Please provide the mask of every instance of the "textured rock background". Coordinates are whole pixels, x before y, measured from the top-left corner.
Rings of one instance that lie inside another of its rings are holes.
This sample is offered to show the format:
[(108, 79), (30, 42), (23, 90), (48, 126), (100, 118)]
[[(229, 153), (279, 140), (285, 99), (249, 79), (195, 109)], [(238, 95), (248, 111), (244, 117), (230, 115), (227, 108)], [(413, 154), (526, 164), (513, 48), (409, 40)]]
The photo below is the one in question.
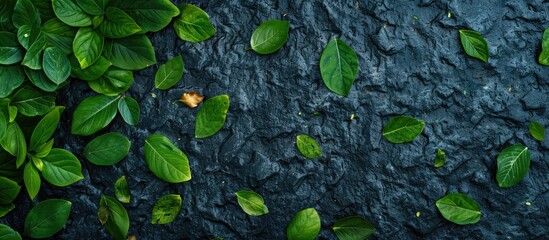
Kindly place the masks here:
[[(137, 99), (141, 105), (142, 120), (136, 128), (125, 125), (120, 117), (102, 133), (116, 130), (132, 139), (132, 150), (127, 159), (112, 167), (97, 167), (86, 161), (79, 155), (90, 138), (70, 136), (71, 114), (82, 98), (95, 95), (83, 82), (74, 80), (58, 100), (58, 104), (67, 106), (56, 144), (73, 151), (82, 159), (85, 180), (64, 189), (44, 184), (38, 199), (63, 198), (73, 202), (73, 210), (67, 227), (52, 239), (109, 239), (96, 217), (100, 194), (114, 195), (113, 184), (120, 175), (127, 175), (133, 201), (126, 206), (131, 219), (130, 233), (140, 239), (208, 239), (218, 236), (228, 239), (284, 239), (286, 225), (294, 214), (306, 207), (315, 207), (322, 219), (322, 229), (319, 239), (336, 239), (330, 228), (336, 219), (357, 214), (367, 217), (378, 229), (373, 239), (541, 239), (549, 235), (549, 140), (542, 143), (533, 140), (527, 132), (530, 119), (549, 127), (547, 107), (549, 86), (549, 67), (540, 66), (536, 60), (543, 31), (549, 24), (549, 4), (540, 1), (262, 1), (192, 1), (210, 14), (218, 32), (211, 40), (198, 44), (185, 43), (177, 38), (171, 26), (151, 36), (159, 64), (136, 74), (135, 83), (127, 94)], [(358, 53), (361, 73), (347, 98), (329, 92), (321, 80), (318, 64), (323, 47), (334, 37), (340, 37)], [(146, 137), (153, 133), (163, 133), (189, 156), (193, 178), (189, 183), (169, 184), (154, 177), (143, 160), (142, 146)], [(193, 90), (211, 96), (227, 93), (232, 98), (226, 126), (212, 138), (201, 140), (194, 139), (194, 120), (197, 112), (174, 102), (184, 92)], [(497, 152), (518, 141), (531, 149), (532, 161), (529, 173), (521, 183), (510, 189), (499, 189), (495, 177)], [(271, 18), (291, 20), (289, 41), (279, 52), (265, 57), (246, 50), (253, 30), (263, 21)], [(435, 201), (449, 192), (467, 193), (482, 206), (482, 220), (476, 225), (460, 226), (445, 221), (434, 206)], [(400, 113), (426, 120), (425, 132), (411, 144), (393, 145), (382, 139), (381, 130), (388, 118)], [(161, 195), (180, 193), (184, 199), (184, 206), (179, 216), (171, 225), (150, 225), (151, 208)], [(183, 80), (168, 92), (154, 89), (154, 75), (159, 65), (178, 54), (184, 57), (186, 71)], [(482, 33), (489, 43), (491, 56), (488, 64), (466, 56), (461, 47), (457, 30), (463, 28), (473, 29)], [(240, 210), (233, 193), (241, 189), (251, 189), (263, 195), (271, 213), (263, 217), (249, 217)], [(295, 136), (300, 133), (308, 134), (320, 141), (325, 157), (317, 160), (304, 160), (295, 149)], [(0, 221), (22, 231), (24, 218), (31, 204), (25, 194), (21, 194), (16, 210)], [(444, 149), (449, 157), (446, 165), (438, 170), (432, 166), (437, 148)], [(351, 114), (356, 114), (356, 120), (348, 121)]]

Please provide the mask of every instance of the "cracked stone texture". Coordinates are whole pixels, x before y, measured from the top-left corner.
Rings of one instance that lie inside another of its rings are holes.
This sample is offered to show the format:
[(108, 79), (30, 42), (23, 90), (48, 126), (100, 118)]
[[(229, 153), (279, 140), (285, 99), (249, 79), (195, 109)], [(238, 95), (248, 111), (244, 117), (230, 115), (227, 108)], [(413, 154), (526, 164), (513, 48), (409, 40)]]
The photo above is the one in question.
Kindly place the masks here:
[[(75, 80), (59, 95), (58, 104), (67, 106), (56, 142), (57, 146), (72, 150), (82, 161), (85, 179), (69, 187), (58, 188), (45, 183), (37, 199), (64, 198), (74, 203), (67, 227), (51, 239), (110, 239), (96, 217), (100, 194), (114, 195), (113, 184), (122, 174), (127, 176), (133, 200), (126, 206), (131, 220), (130, 233), (140, 239), (210, 239), (217, 236), (227, 239), (284, 239), (287, 222), (301, 209), (314, 207), (322, 219), (322, 230), (318, 239), (336, 239), (330, 228), (336, 219), (351, 215), (361, 215), (369, 219), (377, 229), (373, 239), (541, 239), (549, 236), (549, 141), (538, 143), (527, 132), (531, 119), (549, 127), (547, 107), (549, 84), (549, 67), (540, 66), (537, 61), (543, 31), (548, 26), (549, 4), (541, 1), (271, 1), (193, 1), (210, 15), (218, 33), (211, 39), (199, 44), (183, 42), (177, 38), (171, 26), (150, 36), (155, 47), (158, 64), (135, 74), (135, 82), (127, 94), (137, 99), (141, 106), (142, 121), (135, 127), (125, 125), (120, 117), (97, 135), (111, 131), (118, 131), (133, 140), (129, 157), (112, 167), (97, 167), (84, 160), (80, 153), (92, 137), (70, 136), (70, 119), (77, 104), (94, 93), (81, 81)], [(163, 133), (189, 156), (193, 178), (190, 182), (170, 184), (158, 179), (149, 171), (143, 159), (142, 145), (147, 136), (153, 133)], [(322, 82), (318, 64), (323, 47), (334, 37), (340, 37), (358, 53), (360, 73), (348, 97), (341, 97), (329, 91)], [(194, 122), (197, 110), (173, 102), (186, 91), (199, 91), (208, 97), (227, 93), (232, 100), (227, 120), (221, 132), (208, 139), (194, 139)], [(510, 189), (499, 189), (496, 180), (496, 158), (499, 151), (515, 142), (529, 146), (532, 161), (529, 172), (521, 183)], [(475, 225), (461, 226), (446, 221), (436, 210), (435, 201), (451, 192), (462, 192), (476, 200), (482, 208), (482, 220)], [(291, 21), (289, 39), (282, 49), (274, 54), (262, 56), (248, 50), (251, 33), (262, 21), (275, 18)], [(410, 144), (394, 145), (384, 140), (381, 135), (382, 128), (389, 118), (401, 114), (414, 116), (427, 122), (423, 134)], [(185, 74), (181, 82), (168, 91), (155, 90), (153, 77), (160, 64), (179, 53), (185, 60)], [(151, 225), (150, 218), (153, 205), (163, 194), (181, 194), (184, 202), (181, 213), (173, 223), (165, 225)], [(459, 41), (458, 29), (472, 29), (480, 32), (488, 41), (491, 55), (488, 64), (466, 56)], [(264, 197), (271, 213), (262, 217), (249, 217), (239, 208), (234, 193), (241, 189), (252, 189)], [(319, 140), (324, 155), (321, 159), (309, 160), (302, 158), (295, 147), (295, 137), (303, 132)], [(20, 194), (16, 209), (2, 221), (20, 231), (31, 203), (25, 194)], [(437, 147), (443, 149), (448, 157), (446, 166), (436, 169), (433, 165)], [(349, 121), (350, 114), (356, 114), (355, 120)]]

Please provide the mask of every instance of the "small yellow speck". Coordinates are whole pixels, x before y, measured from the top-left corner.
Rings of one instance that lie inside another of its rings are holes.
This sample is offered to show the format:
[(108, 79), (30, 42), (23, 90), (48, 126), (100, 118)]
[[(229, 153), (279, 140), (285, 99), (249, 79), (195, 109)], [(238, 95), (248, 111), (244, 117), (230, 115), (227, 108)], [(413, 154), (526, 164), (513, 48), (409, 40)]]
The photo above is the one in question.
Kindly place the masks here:
[(511, 87), (509, 87), (508, 90), (508, 92), (512, 92), (513, 88)]
[(452, 17), (452, 13), (450, 12), (449, 11), (447, 17), (450, 18)]
[(26, 38), (29, 37), (29, 34), (24, 34), (25, 39)]
[(418, 217), (418, 219), (421, 215), (422, 214), (418, 211), (417, 213), (416, 211), (416, 217)]
[(282, 15), (285, 17), (288, 16), (288, 13), (286, 13)]
[(301, 116), (302, 114), (301, 110), (299, 113), (298, 111), (298, 115)]
[(526, 200), (525, 205), (530, 206), (531, 206), (531, 202), (527, 201)]
[(355, 114), (351, 114), (350, 119), (350, 120), (354, 120), (355, 118)]
[(155, 98), (158, 96), (154, 93), (151, 93), (151, 95), (154, 99)]

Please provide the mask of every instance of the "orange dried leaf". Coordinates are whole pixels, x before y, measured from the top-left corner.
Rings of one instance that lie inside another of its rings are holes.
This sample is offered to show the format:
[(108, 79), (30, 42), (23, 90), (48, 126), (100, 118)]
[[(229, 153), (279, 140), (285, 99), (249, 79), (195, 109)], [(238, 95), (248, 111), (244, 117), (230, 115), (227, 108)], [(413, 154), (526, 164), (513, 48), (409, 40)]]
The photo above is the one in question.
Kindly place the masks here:
[(187, 92), (182, 95), (179, 101), (191, 108), (195, 108), (196, 107), (203, 101), (204, 97), (204, 96), (197, 92)]
[(128, 240), (136, 240), (136, 236), (134, 235), (130, 236), (129, 235)]

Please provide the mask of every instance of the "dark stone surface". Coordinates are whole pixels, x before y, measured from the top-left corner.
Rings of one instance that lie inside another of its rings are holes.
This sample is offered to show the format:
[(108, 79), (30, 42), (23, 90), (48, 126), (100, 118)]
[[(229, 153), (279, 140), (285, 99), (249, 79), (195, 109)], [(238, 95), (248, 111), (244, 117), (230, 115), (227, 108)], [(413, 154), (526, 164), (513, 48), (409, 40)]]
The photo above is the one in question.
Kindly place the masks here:
[[(541, 1), (281, 1), (200, 1), (195, 3), (209, 13), (218, 32), (211, 40), (198, 44), (185, 43), (177, 38), (171, 26), (151, 36), (159, 64), (135, 74), (135, 83), (127, 94), (141, 103), (142, 120), (137, 127), (126, 126), (119, 117), (102, 133), (116, 130), (132, 139), (132, 151), (126, 159), (112, 167), (97, 167), (84, 160), (80, 154), (91, 137), (70, 136), (70, 118), (76, 106), (84, 97), (95, 95), (82, 82), (74, 80), (61, 94), (58, 104), (67, 106), (56, 145), (74, 151), (82, 160), (85, 179), (70, 187), (59, 188), (44, 184), (38, 199), (63, 198), (74, 202), (69, 224), (52, 239), (109, 239), (96, 217), (100, 194), (114, 195), (113, 184), (120, 175), (126, 175), (132, 194), (132, 202), (126, 206), (131, 219), (130, 235), (136, 235), (138, 239), (210, 239), (217, 236), (227, 239), (284, 239), (286, 225), (295, 213), (306, 207), (316, 207), (322, 220), (322, 229), (319, 239), (336, 239), (330, 228), (336, 219), (350, 215), (364, 215), (378, 228), (373, 239), (545, 239), (549, 234), (549, 141), (538, 143), (527, 132), (529, 122), (533, 119), (549, 127), (547, 107), (549, 84), (549, 67), (540, 66), (536, 60), (543, 31), (548, 25), (549, 4)], [(322, 83), (318, 64), (323, 47), (334, 37), (340, 37), (358, 53), (360, 64), (360, 73), (348, 97), (340, 97), (330, 92)], [(163, 133), (189, 156), (193, 180), (180, 184), (168, 184), (154, 177), (143, 160), (142, 146), (145, 138), (151, 133)], [(213, 137), (206, 139), (193, 139), (196, 110), (173, 103), (183, 92), (197, 90), (209, 97), (220, 94), (230, 94), (231, 105), (225, 127)], [(500, 150), (514, 143), (523, 143), (531, 149), (532, 161), (529, 173), (521, 183), (510, 189), (500, 189), (495, 181), (496, 157)], [(274, 55), (261, 56), (247, 50), (252, 31), (263, 21), (271, 18), (291, 20), (291, 28), (288, 43)], [(435, 201), (451, 192), (462, 192), (476, 200), (482, 208), (482, 220), (476, 225), (460, 226), (444, 220), (435, 207)], [(411, 144), (392, 145), (381, 138), (381, 129), (390, 116), (405, 114), (426, 120), (425, 132)], [(169, 225), (150, 225), (151, 208), (161, 195), (176, 193), (183, 195), (184, 206), (178, 218)], [(158, 66), (179, 53), (185, 59), (185, 76), (177, 86), (167, 91), (155, 90), (153, 80)], [(463, 28), (478, 30), (488, 40), (491, 54), (488, 64), (466, 56), (460, 44), (457, 30)], [(233, 193), (241, 189), (252, 189), (264, 197), (271, 213), (262, 217), (248, 217), (239, 207)], [(296, 151), (295, 138), (301, 132), (318, 140), (325, 155), (321, 160), (306, 160)], [(21, 193), (16, 210), (2, 220), (20, 231), (30, 203)], [(444, 167), (435, 170), (433, 163), (437, 147), (446, 151), (448, 159)], [(349, 121), (350, 114), (356, 114), (356, 120)]]

